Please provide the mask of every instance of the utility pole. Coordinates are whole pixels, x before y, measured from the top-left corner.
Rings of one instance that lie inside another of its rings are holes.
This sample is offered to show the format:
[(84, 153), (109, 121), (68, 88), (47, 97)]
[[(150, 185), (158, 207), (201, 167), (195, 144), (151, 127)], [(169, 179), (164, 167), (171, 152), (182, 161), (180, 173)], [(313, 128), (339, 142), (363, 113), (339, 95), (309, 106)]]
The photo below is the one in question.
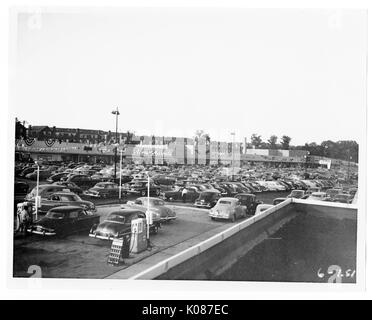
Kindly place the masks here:
[(235, 139), (235, 132), (232, 132), (231, 135), (233, 136), (232, 151), (232, 179), (234, 182), (234, 175), (235, 177), (234, 173), (235, 169), (234, 171), (234, 165), (235, 155), (234, 151)]
[(116, 175), (117, 171), (116, 167), (117, 163), (117, 155), (118, 137), (118, 117), (120, 114), (118, 108), (115, 109), (117, 110), (112, 111), (112, 114), (116, 115), (116, 123), (115, 138), (115, 142), (116, 146), (114, 150), (114, 181), (115, 181), (117, 177)]

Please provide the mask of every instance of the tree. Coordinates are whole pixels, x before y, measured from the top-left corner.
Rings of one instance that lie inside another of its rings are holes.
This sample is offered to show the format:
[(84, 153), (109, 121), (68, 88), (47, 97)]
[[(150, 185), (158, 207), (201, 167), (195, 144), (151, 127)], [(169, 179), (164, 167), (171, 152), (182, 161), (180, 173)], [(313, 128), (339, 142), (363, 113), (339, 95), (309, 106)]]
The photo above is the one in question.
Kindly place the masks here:
[(278, 138), (276, 135), (271, 135), (269, 139), (267, 141), (269, 145), (269, 148), (272, 149), (276, 149), (277, 145), (276, 146)]
[(251, 142), (252, 146), (256, 147), (254, 148), (258, 148), (260, 147), (262, 143), (262, 139), (260, 135), (254, 134), (252, 134), (251, 138)]
[(285, 135), (283, 135), (281, 139), (281, 143), (282, 147), (284, 150), (288, 150), (290, 145), (291, 138), (289, 136)]

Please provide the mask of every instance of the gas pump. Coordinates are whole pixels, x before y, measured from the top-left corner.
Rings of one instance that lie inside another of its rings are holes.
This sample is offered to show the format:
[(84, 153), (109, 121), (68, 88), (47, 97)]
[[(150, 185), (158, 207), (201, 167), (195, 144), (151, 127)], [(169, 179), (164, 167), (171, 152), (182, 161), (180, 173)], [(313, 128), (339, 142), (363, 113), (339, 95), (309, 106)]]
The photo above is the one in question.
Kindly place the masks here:
[(147, 249), (147, 228), (146, 219), (140, 218), (132, 220), (131, 225), (131, 240), (130, 244), (131, 252), (135, 253), (139, 253)]

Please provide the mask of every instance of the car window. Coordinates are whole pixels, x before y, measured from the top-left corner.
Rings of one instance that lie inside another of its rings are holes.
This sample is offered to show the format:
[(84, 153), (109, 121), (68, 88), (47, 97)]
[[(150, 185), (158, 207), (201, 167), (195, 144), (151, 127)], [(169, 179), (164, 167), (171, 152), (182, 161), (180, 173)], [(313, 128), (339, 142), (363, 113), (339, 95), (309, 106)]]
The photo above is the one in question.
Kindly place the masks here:
[(51, 198), (52, 201), (60, 201), (61, 200), (59, 196), (57, 195), (52, 195)]
[(140, 200), (135, 200), (135, 204), (140, 205), (142, 205), (142, 201)]
[(79, 211), (71, 211), (69, 214), (69, 218), (74, 219), (78, 217), (79, 213)]

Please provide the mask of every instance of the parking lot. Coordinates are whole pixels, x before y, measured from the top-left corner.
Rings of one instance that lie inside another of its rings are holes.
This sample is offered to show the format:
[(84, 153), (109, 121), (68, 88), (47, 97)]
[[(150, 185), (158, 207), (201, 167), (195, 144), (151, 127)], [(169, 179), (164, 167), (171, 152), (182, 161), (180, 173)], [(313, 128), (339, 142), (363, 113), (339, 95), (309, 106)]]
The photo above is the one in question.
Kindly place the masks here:
[[(180, 202), (170, 202), (166, 204), (174, 209), (177, 215), (177, 219), (168, 223), (164, 223), (158, 233), (149, 235), (152, 248), (138, 254), (130, 253), (130, 258), (125, 260), (125, 265), (115, 266), (107, 264), (111, 246), (111, 241), (90, 238), (87, 233), (70, 235), (65, 237), (45, 237), (37, 235), (29, 235), (25, 237), (17, 235), (14, 241), (14, 277), (29, 277), (27, 271), (29, 266), (34, 265), (40, 266), (42, 271), (42, 277), (51, 278), (104, 278), (122, 269), (126, 268), (151, 255), (186, 241), (199, 241), (199, 237), (205, 234), (210, 236), (214, 229), (220, 231), (230, 226), (232, 222), (224, 221), (212, 221), (208, 215), (208, 210), (196, 209), (190, 204), (184, 204)], [(109, 213), (121, 207), (119, 205), (105, 205), (97, 207), (97, 212), (100, 216), (101, 223)], [(265, 194), (264, 201), (270, 204), (274, 198), (285, 195), (282, 193)]]
[[(200, 235), (208, 231), (219, 228), (224, 225), (227, 227), (231, 224), (226, 222), (211, 221), (206, 210), (196, 210), (192, 208), (174, 208), (177, 214), (176, 220), (163, 225), (157, 234), (150, 236), (152, 249), (138, 254), (131, 254), (124, 265), (118, 267), (107, 264), (107, 259), (110, 251), (111, 241), (100, 240), (88, 237), (88, 234), (82, 234), (72, 235), (62, 238), (51, 238), (34, 235), (29, 236), (25, 238), (21, 237), (17, 237), (14, 242), (14, 277), (28, 277), (27, 270), (30, 265), (37, 265), (41, 267), (43, 277), (74, 278), (104, 278), (155, 253)], [(102, 222), (111, 211), (118, 208), (117, 205), (112, 207), (103, 207), (98, 209)]]
[[(141, 264), (146, 263), (144, 259), (160, 252), (164, 256), (177, 253), (206, 239), (240, 221), (233, 222), (225, 220), (211, 220), (208, 209), (199, 209), (195, 207), (197, 197), (210, 193), (218, 194), (218, 198), (233, 197), (243, 194), (254, 195), (256, 203), (273, 204), (273, 200), (277, 198), (284, 199), (294, 190), (300, 189), (304, 192), (319, 190), (325, 191), (338, 186), (338, 192), (348, 192), (351, 186), (341, 185), (338, 177), (347, 175), (347, 171), (327, 171), (315, 168), (307, 170), (308, 176), (299, 168), (268, 168), (257, 166), (253, 169), (242, 168), (238, 177), (223, 176), (224, 168), (174, 167), (159, 167), (127, 166), (127, 170), (131, 172), (130, 181), (122, 184), (124, 191), (120, 200), (118, 196), (119, 188), (111, 172), (113, 168), (105, 165), (93, 167), (86, 164), (60, 165), (45, 164), (46, 169), (64, 175), (66, 180), (77, 178), (75, 187), (80, 197), (80, 205), (87, 201), (95, 206), (101, 222), (112, 212), (128, 201), (133, 201), (147, 193), (145, 174), (150, 171), (151, 180), (150, 187), (153, 191), (152, 197), (165, 199), (165, 207), (172, 208), (178, 219), (162, 224), (157, 234), (150, 234), (151, 247), (140, 253), (133, 253), (120, 265), (114, 266), (107, 263), (111, 248), (112, 241), (98, 239), (89, 237), (89, 231), (66, 235), (46, 236), (31, 234), (25, 236), (15, 232), (14, 242), (13, 276), (18, 277), (29, 277), (28, 268), (33, 265), (40, 266), (43, 278), (98, 278), (115, 277), (116, 272), (125, 269), (124, 275), (130, 277)], [(34, 170), (35, 167), (20, 165), (16, 180), (20, 187), (26, 185), (32, 202), (35, 196), (32, 191), (36, 185), (36, 181), (22, 176), (21, 170)], [(42, 207), (49, 203), (52, 207), (45, 207), (38, 219), (54, 206), (59, 205), (50, 197), (59, 193), (53, 190), (51, 194), (42, 196)], [(15, 201), (22, 202), (26, 195), (15, 193)], [(94, 172), (103, 172), (98, 180), (93, 180)], [(44, 177), (40, 182), (40, 186), (51, 185)], [(184, 200), (181, 191), (188, 189), (188, 195)], [(151, 259), (155, 261), (160, 258), (158, 254)], [(53, 186), (60, 184), (59, 176)], [(111, 193), (105, 195), (106, 185)], [(83, 176), (88, 185), (79, 180)], [(66, 193), (76, 195), (72, 189)], [(106, 177), (105, 170), (110, 170)], [(97, 185), (105, 185), (98, 189)], [(210, 203), (211, 207), (216, 203)], [(74, 204), (62, 204), (69, 206)], [(132, 193), (133, 187), (136, 192)]]

